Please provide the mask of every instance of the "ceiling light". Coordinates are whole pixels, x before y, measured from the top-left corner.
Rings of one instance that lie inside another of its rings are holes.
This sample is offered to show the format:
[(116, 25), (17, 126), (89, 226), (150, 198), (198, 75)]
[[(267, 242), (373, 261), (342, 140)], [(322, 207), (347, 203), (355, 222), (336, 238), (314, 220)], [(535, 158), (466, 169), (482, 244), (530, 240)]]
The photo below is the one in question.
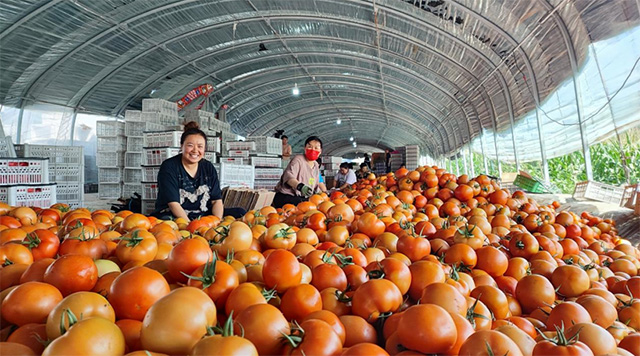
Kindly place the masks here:
[(158, 90), (156, 89), (152, 89), (149, 95), (151, 96), (152, 95)]
[(354, 141), (354, 137), (352, 135), (349, 139), (349, 141)]
[(300, 93), (300, 91), (297, 85), (297, 82), (296, 84), (295, 82), (294, 87), (292, 90), (292, 95), (294, 96), (298, 96)]
[(357, 147), (357, 143), (355, 142), (353, 142), (353, 147)]
[(337, 119), (336, 122), (336, 124), (340, 125), (341, 123), (341, 119)]

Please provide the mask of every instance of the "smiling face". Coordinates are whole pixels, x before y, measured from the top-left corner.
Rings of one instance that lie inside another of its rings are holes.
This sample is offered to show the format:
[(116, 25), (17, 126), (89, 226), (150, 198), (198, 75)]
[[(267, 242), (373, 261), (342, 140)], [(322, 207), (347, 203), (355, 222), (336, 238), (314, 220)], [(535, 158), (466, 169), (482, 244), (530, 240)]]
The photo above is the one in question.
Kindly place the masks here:
[(194, 134), (186, 137), (185, 141), (182, 145), (182, 161), (186, 164), (197, 164), (204, 156), (206, 143), (205, 138), (198, 134)]

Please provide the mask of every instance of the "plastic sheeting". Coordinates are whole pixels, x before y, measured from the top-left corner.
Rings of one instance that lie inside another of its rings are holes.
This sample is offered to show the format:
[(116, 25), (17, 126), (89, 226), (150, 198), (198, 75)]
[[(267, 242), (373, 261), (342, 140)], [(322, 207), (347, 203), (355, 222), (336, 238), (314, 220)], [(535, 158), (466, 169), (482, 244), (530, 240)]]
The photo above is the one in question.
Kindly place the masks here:
[[(498, 0), (379, 0), (373, 1), (351, 0), (280, 1), (272, 0), (107, 0), (45, 1), (5, 0), (0, 3), (0, 104), (27, 108), (34, 100), (111, 116), (121, 115), (127, 108), (139, 108), (142, 98), (151, 96), (175, 100), (197, 85), (209, 83), (215, 87), (214, 99), (218, 105), (228, 103), (227, 119), (237, 134), (270, 134), (276, 129), (291, 130), (294, 146), (311, 134), (324, 135), (328, 150), (348, 151), (350, 136), (357, 136), (362, 145), (381, 148), (418, 143), (432, 158), (452, 154), (487, 130), (497, 130), (500, 151), (505, 150), (503, 135), (513, 121), (520, 125), (530, 125), (529, 115), (539, 102), (550, 106), (556, 91), (588, 59), (590, 42), (602, 41), (638, 25), (639, 11), (637, 0), (546, 0), (524, 1)], [(546, 113), (571, 121), (571, 112), (563, 94), (556, 114), (551, 106)], [(516, 126), (515, 132), (530, 142), (536, 132)], [(575, 127), (566, 130), (550, 129), (551, 133), (575, 135)], [(573, 150), (572, 146), (556, 148), (550, 143), (550, 153)], [(301, 90), (300, 97), (293, 97), (290, 90), (296, 83)], [(607, 123), (594, 127), (597, 132), (611, 130)], [(329, 124), (339, 118), (344, 122), (339, 128)], [(522, 146), (522, 156), (535, 152)], [(267, 50), (257, 50), (262, 43)]]

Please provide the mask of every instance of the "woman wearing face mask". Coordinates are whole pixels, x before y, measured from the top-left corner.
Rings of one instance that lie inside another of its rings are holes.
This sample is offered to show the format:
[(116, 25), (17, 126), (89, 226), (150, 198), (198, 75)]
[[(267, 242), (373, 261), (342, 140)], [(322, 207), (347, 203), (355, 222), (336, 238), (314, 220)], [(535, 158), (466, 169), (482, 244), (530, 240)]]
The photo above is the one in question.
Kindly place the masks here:
[(243, 215), (243, 208), (224, 209), (221, 194), (220, 184), (217, 172), (212, 163), (204, 158), (206, 143), (206, 134), (199, 127), (197, 123), (192, 121), (186, 124), (181, 139), (181, 153), (164, 161), (159, 169), (158, 178), (158, 194), (155, 206), (156, 210), (153, 215), (162, 219), (173, 218), (183, 218), (189, 221), (204, 215), (214, 215), (222, 219), (223, 215), (231, 215), (238, 218)]
[(276, 208), (280, 208), (286, 204), (297, 204), (308, 199), (317, 190), (325, 191), (324, 185), (319, 185), (319, 166), (317, 160), (322, 151), (322, 141), (316, 136), (311, 136), (305, 140), (305, 151), (303, 155), (297, 155), (293, 157), (287, 166), (275, 189), (276, 193), (274, 198), (273, 205)]

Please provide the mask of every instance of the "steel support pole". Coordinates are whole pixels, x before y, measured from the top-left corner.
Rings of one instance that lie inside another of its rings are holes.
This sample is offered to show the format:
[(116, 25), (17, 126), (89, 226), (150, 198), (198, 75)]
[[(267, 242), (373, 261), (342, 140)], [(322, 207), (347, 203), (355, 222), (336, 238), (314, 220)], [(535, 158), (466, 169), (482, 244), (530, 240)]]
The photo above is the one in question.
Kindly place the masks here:
[(495, 157), (497, 164), (498, 173), (498, 177), (499, 179), (502, 175), (502, 170), (501, 163), (499, 159), (498, 149), (497, 142), (497, 134), (494, 130), (493, 136), (494, 140), (495, 153)]
[(484, 138), (484, 130), (483, 130), (480, 141), (481, 145), (481, 152), (483, 160), (484, 168), (484, 173), (487, 174), (488, 174), (489, 170), (488, 169), (488, 163), (487, 156), (485, 151)]
[(538, 107), (536, 107), (535, 114), (536, 112), (537, 128), (539, 141), (541, 154), (543, 172), (543, 176), (545, 184), (550, 185), (550, 180), (548, 163), (546, 155), (546, 150), (542, 132), (542, 125)]
[(461, 176), (460, 175), (459, 158), (456, 157), (455, 163), (456, 173), (457, 176)]
[(20, 108), (20, 111), (18, 117), (17, 127), (16, 140), (16, 144), (22, 144), (21, 139), (22, 139), (22, 135), (21, 133), (22, 129), (23, 113), (24, 113), (25, 101), (22, 101)]
[(470, 175), (471, 177), (475, 177), (474, 157), (474, 154), (470, 144), (468, 147), (469, 151), (470, 169)]
[(461, 150), (461, 154), (463, 159), (464, 171), (465, 174), (469, 175), (469, 171), (468, 164), (467, 154), (465, 154), (464, 147)]

